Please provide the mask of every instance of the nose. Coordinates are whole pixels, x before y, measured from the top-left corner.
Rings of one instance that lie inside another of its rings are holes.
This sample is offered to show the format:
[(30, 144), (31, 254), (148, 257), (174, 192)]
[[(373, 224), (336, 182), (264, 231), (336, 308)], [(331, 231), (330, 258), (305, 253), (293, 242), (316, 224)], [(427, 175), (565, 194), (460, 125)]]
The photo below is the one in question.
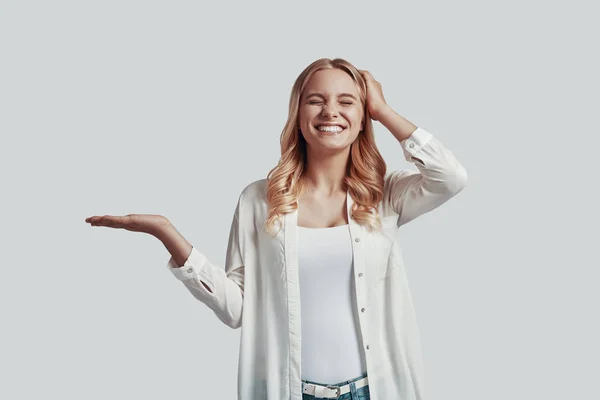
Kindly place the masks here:
[(338, 115), (338, 111), (336, 107), (330, 104), (325, 104), (323, 107), (322, 111), (322, 115), (325, 117), (330, 118), (337, 117)]

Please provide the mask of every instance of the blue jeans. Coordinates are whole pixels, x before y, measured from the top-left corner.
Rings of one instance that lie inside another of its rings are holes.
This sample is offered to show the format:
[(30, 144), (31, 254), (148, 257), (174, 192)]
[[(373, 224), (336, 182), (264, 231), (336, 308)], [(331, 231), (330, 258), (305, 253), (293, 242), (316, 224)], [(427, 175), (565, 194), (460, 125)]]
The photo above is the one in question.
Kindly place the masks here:
[[(342, 386), (350, 383), (350, 392), (341, 395), (338, 400), (370, 400), (369, 384), (357, 389), (354, 382), (367, 376), (367, 372), (355, 378), (345, 381), (333, 384), (322, 383), (320, 382), (315, 382), (307, 380), (302, 380), (302, 382), (307, 383), (316, 384), (324, 386), (330, 385), (335, 386)], [(303, 393), (302, 398), (304, 400), (309, 400), (320, 399), (315, 396)]]

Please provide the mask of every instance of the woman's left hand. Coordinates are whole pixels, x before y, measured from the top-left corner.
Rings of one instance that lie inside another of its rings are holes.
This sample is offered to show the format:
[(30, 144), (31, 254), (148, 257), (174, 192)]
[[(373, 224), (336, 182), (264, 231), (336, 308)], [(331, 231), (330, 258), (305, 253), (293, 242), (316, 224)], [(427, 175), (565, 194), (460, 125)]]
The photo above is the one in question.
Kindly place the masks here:
[(380, 113), (388, 106), (385, 100), (383, 93), (381, 84), (375, 80), (371, 73), (365, 70), (359, 70), (359, 71), (366, 81), (367, 85), (367, 104), (368, 110), (370, 115), (373, 120), (378, 121)]

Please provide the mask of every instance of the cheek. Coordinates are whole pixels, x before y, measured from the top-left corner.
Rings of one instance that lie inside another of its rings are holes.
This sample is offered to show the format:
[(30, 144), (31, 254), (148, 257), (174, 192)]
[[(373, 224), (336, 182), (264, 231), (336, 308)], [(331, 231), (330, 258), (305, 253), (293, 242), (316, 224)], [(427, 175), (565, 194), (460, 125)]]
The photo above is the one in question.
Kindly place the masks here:
[(348, 114), (348, 118), (355, 126), (360, 127), (361, 122), (363, 117), (362, 114), (363, 113), (359, 110), (354, 110)]
[(305, 109), (301, 108), (299, 111), (298, 115), (298, 119), (300, 124), (304, 124), (310, 119), (310, 115), (307, 113)]

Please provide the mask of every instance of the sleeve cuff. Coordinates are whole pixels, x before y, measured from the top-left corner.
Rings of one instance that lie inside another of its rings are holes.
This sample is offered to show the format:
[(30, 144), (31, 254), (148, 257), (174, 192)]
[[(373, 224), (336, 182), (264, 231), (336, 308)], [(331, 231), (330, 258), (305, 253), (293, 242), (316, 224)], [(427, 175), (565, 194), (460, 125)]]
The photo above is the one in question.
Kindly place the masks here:
[(413, 162), (412, 157), (417, 155), (423, 146), (427, 144), (433, 135), (424, 129), (419, 127), (408, 137), (408, 138), (400, 142), (404, 153), (405, 159), (410, 162)]
[(166, 266), (166, 268), (170, 270), (176, 278), (182, 281), (191, 279), (195, 276), (199, 276), (207, 260), (205, 256), (201, 253), (194, 247), (192, 247), (192, 250), (188, 258), (181, 267), (178, 266), (172, 256), (170, 258)]

